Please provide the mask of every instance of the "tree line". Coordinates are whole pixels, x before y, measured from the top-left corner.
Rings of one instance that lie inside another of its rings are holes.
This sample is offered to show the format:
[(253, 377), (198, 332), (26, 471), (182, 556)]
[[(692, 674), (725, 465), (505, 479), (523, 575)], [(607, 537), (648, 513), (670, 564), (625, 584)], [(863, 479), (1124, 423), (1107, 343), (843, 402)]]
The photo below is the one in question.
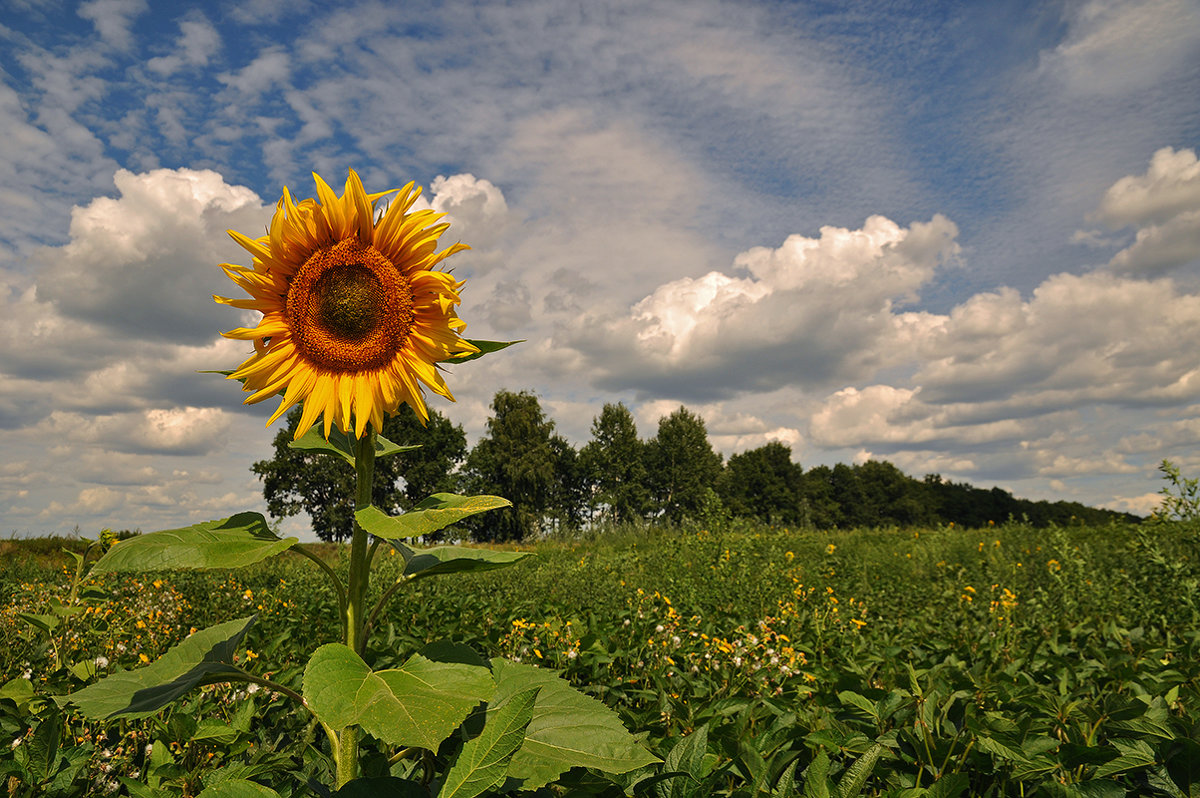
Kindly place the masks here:
[[(578, 450), (559, 434), (534, 393), (501, 391), (494, 396), (485, 434), (469, 450), (463, 428), (432, 409), (425, 428), (406, 404), (385, 422), (381, 435), (399, 444), (421, 442), (422, 448), (376, 461), (372, 502), (392, 515), (404, 511), (434, 492), (500, 495), (512, 501), (512, 508), (467, 519), (463, 526), (479, 541), (517, 541), (553, 530), (574, 530), (598, 523), (620, 524), (653, 519), (675, 525), (692, 518), (730, 516), (795, 527), (836, 528), (953, 524), (962, 527), (979, 527), (1017, 517), (1037, 526), (1072, 523), (1099, 524), (1139, 517), (1065, 501), (1051, 502), (1022, 500), (999, 488), (985, 489), (945, 480), (935, 473), (916, 480), (886, 461), (814, 466), (806, 471), (792, 460), (791, 448), (776, 441), (725, 459), (711, 447), (703, 419), (683, 406), (659, 420), (655, 437), (641, 441), (631, 412), (622, 404), (606, 404), (593, 421), (590, 440)], [(296, 407), (274, 439), (274, 458), (254, 463), (251, 470), (261, 478), (269, 513), (276, 519), (307, 511), (321, 540), (348, 540), (353, 528), (353, 470), (341, 460), (289, 448), (301, 409)]]

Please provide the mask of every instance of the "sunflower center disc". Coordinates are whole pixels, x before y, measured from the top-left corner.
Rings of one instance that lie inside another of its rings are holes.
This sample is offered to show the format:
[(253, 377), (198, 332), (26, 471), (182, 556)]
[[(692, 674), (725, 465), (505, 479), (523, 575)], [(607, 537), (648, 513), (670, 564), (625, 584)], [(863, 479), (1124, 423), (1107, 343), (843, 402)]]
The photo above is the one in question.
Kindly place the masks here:
[(381, 284), (371, 271), (360, 264), (346, 264), (328, 269), (318, 279), (314, 287), (319, 303), (318, 315), (321, 323), (331, 332), (347, 340), (360, 340), (376, 327), (378, 316), (384, 304)]
[(312, 365), (344, 373), (382, 368), (392, 361), (402, 348), (413, 325), (413, 296), (411, 286), (391, 262), (375, 249), (351, 238), (313, 253), (292, 279), (286, 298), (286, 314), (297, 349)]

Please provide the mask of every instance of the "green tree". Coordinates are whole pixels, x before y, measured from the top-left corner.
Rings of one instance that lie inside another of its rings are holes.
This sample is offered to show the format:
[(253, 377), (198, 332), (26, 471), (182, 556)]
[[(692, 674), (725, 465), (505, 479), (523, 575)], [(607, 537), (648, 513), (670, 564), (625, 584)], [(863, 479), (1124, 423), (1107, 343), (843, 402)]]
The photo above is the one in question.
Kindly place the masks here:
[(838, 527), (846, 529), (876, 525), (878, 520), (868, 503), (856, 470), (851, 466), (838, 462), (832, 469), (830, 475), (830, 483), (832, 491), (832, 497), (838, 507), (833, 524)]
[(554, 467), (555, 477), (551, 487), (548, 509), (548, 515), (551, 522), (556, 528), (577, 529), (582, 526), (587, 508), (587, 480), (579, 453), (566, 438), (556, 434), (551, 437), (551, 448), (554, 458)]
[(825, 529), (838, 526), (841, 520), (840, 507), (834, 494), (833, 473), (832, 468), (826, 465), (821, 465), (811, 468), (804, 476), (803, 483), (802, 517), (800, 523), (808, 528)]
[(512, 508), (495, 513), (469, 526), (477, 540), (515, 541), (541, 532), (544, 520), (552, 507), (556, 487), (557, 461), (561, 455), (554, 442), (554, 422), (545, 416), (535, 395), (526, 391), (518, 393), (502, 390), (495, 394), (492, 405), (493, 415), (487, 420), (487, 432), (472, 449), (466, 460), (464, 476), (470, 492), (505, 496), (512, 502)]
[(802, 522), (803, 470), (800, 465), (792, 462), (790, 447), (776, 441), (729, 458), (718, 485), (718, 492), (727, 508), (734, 516), (753, 517), (766, 522), (779, 521), (790, 525)]
[[(313, 529), (322, 541), (338, 541), (350, 538), (354, 527), (354, 468), (340, 459), (289, 448), (303, 409), (298, 405), (286, 415), (287, 425), (278, 431), (273, 441), (274, 455), (273, 459), (255, 462), (250, 469), (263, 481), (263, 493), (270, 514), (276, 518), (292, 516), (303, 510), (311, 516)], [(467, 454), (465, 431), (431, 408), (428, 424), (424, 426), (408, 405), (402, 405), (396, 414), (386, 419), (381, 434), (395, 443), (404, 445), (421, 444), (421, 448), (377, 461), (372, 480), (373, 503), (390, 514), (405, 510), (432, 493), (457, 490), (456, 468)]]
[(926, 485), (906, 475), (890, 462), (870, 460), (854, 467), (863, 492), (868, 514), (875, 524), (919, 525), (936, 522), (936, 515), (932, 509)]
[(580, 452), (581, 466), (591, 491), (589, 508), (594, 511), (599, 510), (607, 519), (617, 523), (633, 521), (645, 516), (649, 501), (649, 493), (646, 486), (647, 474), (644, 459), (645, 445), (640, 441), (632, 414), (624, 404), (606, 403), (599, 416), (595, 417), (592, 424), (592, 438)]
[(646, 444), (646, 465), (650, 490), (658, 511), (669, 521), (676, 523), (696, 513), (704, 506), (706, 490), (714, 489), (721, 472), (723, 458), (711, 448), (703, 420), (682, 406), (677, 411), (660, 419), (657, 435)]

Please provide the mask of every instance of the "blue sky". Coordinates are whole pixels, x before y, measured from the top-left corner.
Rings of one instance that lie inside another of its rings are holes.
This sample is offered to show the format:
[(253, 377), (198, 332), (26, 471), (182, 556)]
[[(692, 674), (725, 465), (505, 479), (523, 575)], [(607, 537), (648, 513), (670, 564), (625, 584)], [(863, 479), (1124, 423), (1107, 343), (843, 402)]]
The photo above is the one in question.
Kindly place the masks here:
[(262, 231), (283, 185), (311, 196), (311, 170), (337, 183), (354, 167), (372, 191), (416, 180), (473, 250), (454, 259), (468, 283), (461, 313), (473, 337), (529, 339), (522, 347), (457, 370), (449, 381), (460, 402), (436, 406), (477, 436), (496, 389), (535, 389), (563, 432), (580, 444), (604, 401), (626, 401), (649, 438), (659, 416), (684, 403), (705, 416), (713, 441), (726, 455), (781, 439), (804, 465), (875, 458), (1025, 495), (1148, 511), (1163, 456), (1200, 473), (1200, 258), (1200, 8), (1188, 0), (974, 3), (557, 2), (338, 5), (260, 0), (165, 5), (133, 0), (68, 3), (6, 1), (0, 19), (0, 303), (0, 531), (25, 534), (111, 527), (163, 528), (262, 506), (249, 464), (270, 454), (269, 407), (242, 408), (237, 390), (195, 370), (233, 366), (245, 353), (215, 334), (248, 321), (207, 298), (230, 290), (216, 264), (243, 261), (223, 230)]

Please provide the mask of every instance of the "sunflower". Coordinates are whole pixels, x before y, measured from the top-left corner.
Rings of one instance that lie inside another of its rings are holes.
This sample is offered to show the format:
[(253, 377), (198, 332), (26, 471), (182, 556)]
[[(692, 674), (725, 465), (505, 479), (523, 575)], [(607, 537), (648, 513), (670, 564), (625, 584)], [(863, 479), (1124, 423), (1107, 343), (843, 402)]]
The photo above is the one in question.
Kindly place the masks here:
[(318, 198), (294, 202), (285, 186), (267, 235), (255, 240), (232, 230), (228, 233), (254, 257), (251, 268), (222, 263), (223, 271), (252, 298), (236, 299), (214, 296), (216, 302), (263, 313), (258, 326), (221, 333), (226, 337), (253, 341), (255, 353), (228, 377), (243, 381), (247, 405), (284, 394), (268, 426), (296, 403), (303, 403), (303, 412), (294, 436), (299, 440), (323, 414), (326, 438), (333, 425), (360, 438), (369, 421), (376, 430), (382, 429), (384, 414), (393, 414), (402, 402), (410, 405), (424, 422), (428, 417), (422, 386), (453, 401), (436, 363), (479, 350), (459, 336), (466, 324), (455, 314), (463, 284), (435, 267), (446, 258), (469, 247), (459, 242), (437, 253), (438, 238), (450, 225), (434, 223), (444, 215), (430, 210), (409, 211), (422, 189), (404, 186), (376, 223), (374, 202), (392, 191), (369, 195), (352, 169), (340, 197), (314, 172)]

